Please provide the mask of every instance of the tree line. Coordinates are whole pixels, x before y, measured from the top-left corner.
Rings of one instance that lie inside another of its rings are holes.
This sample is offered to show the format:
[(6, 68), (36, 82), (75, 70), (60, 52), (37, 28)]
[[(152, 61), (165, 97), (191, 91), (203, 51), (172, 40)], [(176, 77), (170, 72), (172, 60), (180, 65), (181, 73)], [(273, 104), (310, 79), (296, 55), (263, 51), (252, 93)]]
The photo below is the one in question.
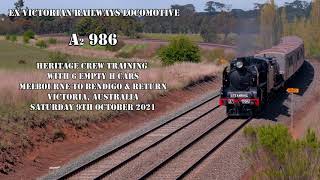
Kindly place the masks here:
[[(206, 6), (203, 12), (197, 12), (193, 4), (181, 5), (172, 5), (171, 8), (180, 10), (180, 17), (93, 17), (21, 17), (10, 18), (4, 15), (0, 15), (1, 22), (0, 27), (0, 34), (9, 34), (7, 33), (21, 34), (30, 29), (39, 34), (64, 33), (68, 34), (77, 32), (81, 35), (86, 35), (90, 33), (105, 33), (114, 32), (126, 36), (135, 38), (139, 37), (139, 33), (163, 33), (186, 34), (200, 34), (205, 42), (217, 42), (217, 35), (223, 35), (225, 40), (229, 33), (244, 34), (260, 34), (258, 41), (262, 48), (269, 47), (277, 42), (281, 36), (297, 34), (307, 40), (310, 39), (317, 39), (319, 30), (315, 28), (319, 26), (316, 19), (317, 13), (317, 5), (319, 0), (314, 0), (310, 2), (299, 0), (288, 3), (281, 7), (277, 7), (274, 0), (270, 0), (263, 4), (257, 3), (254, 4), (254, 9), (246, 11), (239, 9), (232, 9), (230, 5), (225, 4), (213, 1), (206, 2)], [(29, 8), (24, 6), (24, 0), (18, 0), (14, 5), (16, 9)], [(312, 49), (316, 49), (317, 45), (312, 44), (306, 45)]]
[[(300, 37), (304, 39), (306, 52), (309, 57), (320, 57), (320, 0), (313, 0), (310, 4), (305, 2), (299, 1), (295, 1), (288, 6), (288, 2), (286, 6), (278, 8), (275, 4), (274, 0), (269, 0), (261, 9), (260, 22), (260, 33), (258, 40), (262, 48), (267, 48), (273, 45), (278, 43), (281, 37), (286, 36), (295, 35)], [(292, 12), (293, 8), (300, 9), (296, 13), (300, 15), (289, 18), (287, 17), (292, 15), (288, 12)]]

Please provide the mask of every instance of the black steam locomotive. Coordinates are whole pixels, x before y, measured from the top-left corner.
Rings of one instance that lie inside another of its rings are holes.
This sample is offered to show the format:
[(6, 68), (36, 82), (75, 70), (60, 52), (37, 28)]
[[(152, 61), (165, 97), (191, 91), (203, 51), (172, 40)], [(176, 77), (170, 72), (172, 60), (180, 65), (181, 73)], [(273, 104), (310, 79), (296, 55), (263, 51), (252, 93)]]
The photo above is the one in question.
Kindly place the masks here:
[(285, 37), (281, 39), (280, 44), (269, 49), (260, 52), (251, 57), (244, 57), (238, 58), (232, 61), (229, 66), (224, 69), (223, 74), (223, 85), (221, 91), (221, 97), (218, 104), (226, 106), (226, 111), (229, 116), (252, 116), (258, 113), (261, 109), (268, 101), (268, 100), (274, 92), (283, 87), (286, 82), (302, 65), (304, 61), (304, 43), (299, 37)]

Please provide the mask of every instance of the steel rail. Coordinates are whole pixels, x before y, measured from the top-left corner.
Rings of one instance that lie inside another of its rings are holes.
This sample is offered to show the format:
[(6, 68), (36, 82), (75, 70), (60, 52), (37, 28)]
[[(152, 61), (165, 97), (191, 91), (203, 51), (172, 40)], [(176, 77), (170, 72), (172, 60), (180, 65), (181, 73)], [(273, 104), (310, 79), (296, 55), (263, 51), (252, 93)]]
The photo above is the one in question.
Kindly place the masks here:
[(155, 172), (166, 165), (167, 164), (176, 157), (192, 146), (196, 143), (202, 139), (214, 130), (216, 129), (226, 122), (226, 121), (230, 119), (227, 117), (224, 119), (216, 124), (217, 123), (212, 123), (209, 127), (209, 128), (199, 135), (193, 140), (191, 142), (180, 148), (174, 153), (165, 159), (161, 161), (150, 169), (143, 175), (138, 179), (145, 179), (149, 177)]
[(146, 132), (125, 143), (106, 153), (98, 157), (87, 163), (76, 169), (72, 170), (68, 172), (62, 176), (57, 179), (61, 180), (66, 179), (80, 172), (101, 160), (127, 146), (133, 143), (149, 134), (162, 127), (185, 115), (194, 110), (211, 101), (219, 97), (220, 95), (221, 94), (217, 94), (205, 101), (188, 110), (177, 116), (171, 119), (164, 123), (154, 127)]
[(108, 170), (99, 176), (95, 178), (96, 180), (101, 179), (112, 173), (122, 167), (129, 162), (133, 160), (146, 151), (156, 146), (169, 138), (175, 134), (179, 132), (197, 121), (205, 116), (209, 114), (220, 107), (218, 104), (217, 106), (212, 109), (211, 109), (198, 117), (187, 123), (171, 133), (157, 141), (133, 155), (120, 163), (112, 168)]

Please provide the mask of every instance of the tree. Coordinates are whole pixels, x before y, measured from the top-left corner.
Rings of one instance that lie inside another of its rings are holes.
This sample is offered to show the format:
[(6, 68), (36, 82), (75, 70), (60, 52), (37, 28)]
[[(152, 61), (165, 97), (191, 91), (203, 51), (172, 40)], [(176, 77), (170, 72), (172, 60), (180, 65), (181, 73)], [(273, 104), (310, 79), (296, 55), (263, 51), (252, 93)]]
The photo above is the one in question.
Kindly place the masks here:
[(309, 3), (305, 1), (297, 0), (294, 1), (290, 3), (288, 2), (285, 3), (285, 6), (297, 9), (306, 9), (308, 7)]
[(263, 48), (268, 48), (275, 44), (279, 41), (280, 37), (280, 32), (279, 27), (280, 23), (277, 12), (277, 8), (275, 4), (274, 0), (269, 0), (263, 7), (261, 10), (260, 19), (260, 38), (261, 44)]
[(211, 14), (215, 13), (216, 11), (216, 9), (214, 7), (214, 2), (212, 1), (208, 1), (206, 4), (206, 6), (205, 11), (206, 11)]
[(312, 3), (311, 19), (312, 24), (315, 25), (320, 25), (320, 0), (314, 0)]
[(81, 19), (76, 25), (77, 32), (82, 36), (87, 35), (93, 33), (94, 33), (98, 26), (98, 24), (97, 20), (91, 17), (85, 17)]
[(216, 11), (223, 12), (221, 11), (226, 11), (230, 10), (231, 6), (232, 5), (227, 5), (219, 2), (209, 1), (206, 3), (206, 9), (204, 10), (211, 14), (215, 13)]
[(24, 6), (24, 0), (18, 0), (18, 1), (14, 3), (15, 9), (19, 10), (20, 11)]
[(228, 34), (231, 33), (234, 28), (235, 24), (235, 18), (230, 14), (232, 13), (224, 12), (225, 11), (221, 12), (215, 18), (215, 22), (214, 22), (217, 28), (218, 32), (223, 33), (224, 35), (224, 41), (226, 41)]
[(223, 4), (224, 3), (214, 2), (214, 6), (216, 10), (217, 9), (220, 11), (226, 11), (227, 7), (227, 5)]
[(265, 4), (261, 3), (254, 3), (254, 9), (261, 10)]
[(312, 38), (310, 41), (310, 54), (315, 57), (320, 57), (320, 0), (313, 0), (312, 4), (311, 19), (309, 25), (310, 23), (310, 27), (307, 29), (311, 29), (309, 33), (311, 38)]
[(286, 9), (287, 8), (283, 7), (281, 13), (281, 27), (282, 35), (285, 36), (289, 35), (290, 34), (289, 29), (289, 25), (287, 17)]
[(309, 3), (305, 1), (296, 0), (290, 3), (285, 3), (286, 13), (287, 11), (287, 17), (289, 21), (293, 21), (295, 17), (299, 17), (300, 18), (304, 17), (309, 16), (310, 10), (310, 3)]
[(200, 29), (200, 34), (204, 41), (207, 42), (212, 42), (216, 41), (217, 37), (217, 32), (214, 20), (214, 18), (209, 17), (205, 17), (205, 18), (202, 23)]

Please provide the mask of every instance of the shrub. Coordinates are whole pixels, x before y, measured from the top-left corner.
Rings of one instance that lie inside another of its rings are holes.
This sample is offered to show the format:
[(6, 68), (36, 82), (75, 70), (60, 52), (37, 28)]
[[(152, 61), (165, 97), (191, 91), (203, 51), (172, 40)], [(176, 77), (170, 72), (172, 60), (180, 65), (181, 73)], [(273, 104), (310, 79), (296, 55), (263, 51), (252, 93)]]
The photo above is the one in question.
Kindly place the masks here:
[(177, 62), (199, 62), (200, 60), (200, 50), (198, 46), (194, 44), (191, 40), (184, 36), (178, 36), (180, 37), (173, 38), (168, 46), (164, 47), (160, 49), (158, 54), (162, 61), (165, 65), (169, 65), (173, 64)]
[(28, 42), (29, 44), (30, 38), (28, 36), (23, 36), (23, 42), (27, 44)]
[(24, 60), (20, 60), (19, 59), (18, 64), (26, 64), (26, 61)]
[(11, 35), (10, 37), (10, 41), (15, 42), (17, 41), (17, 36), (15, 35)]
[(43, 40), (39, 40), (36, 42), (36, 46), (37, 46), (41, 48), (47, 48), (47, 43)]
[(8, 34), (6, 34), (5, 38), (6, 40), (10, 40), (10, 35)]
[(119, 40), (117, 44), (114, 46), (109, 45), (105, 46), (105, 50), (114, 52), (118, 51), (125, 46), (125, 45), (124, 41)]
[(68, 61), (69, 55), (59, 52), (51, 52), (50, 54), (49, 52), (49, 57), (48, 57), (50, 62), (57, 63), (67, 63)]
[(51, 44), (56, 44), (57, 43), (57, 39), (53, 38), (49, 38), (48, 43)]
[(66, 134), (61, 130), (55, 130), (53, 133), (53, 140), (54, 142), (58, 141), (62, 141), (66, 138)]
[(30, 39), (34, 39), (35, 38), (35, 34), (32, 30), (28, 30), (24, 32), (23, 37), (28, 37)]
[(320, 144), (314, 132), (309, 129), (306, 136), (302, 140), (296, 139), (298, 140), (293, 139), (288, 130), (284, 125), (278, 125), (255, 127), (250, 126), (245, 128), (244, 133), (249, 140), (251, 144), (243, 150), (246, 158), (247, 157), (253, 165), (252, 166), (255, 174), (255, 178), (260, 179), (317, 179), (320, 174), (320, 152), (319, 153)]

